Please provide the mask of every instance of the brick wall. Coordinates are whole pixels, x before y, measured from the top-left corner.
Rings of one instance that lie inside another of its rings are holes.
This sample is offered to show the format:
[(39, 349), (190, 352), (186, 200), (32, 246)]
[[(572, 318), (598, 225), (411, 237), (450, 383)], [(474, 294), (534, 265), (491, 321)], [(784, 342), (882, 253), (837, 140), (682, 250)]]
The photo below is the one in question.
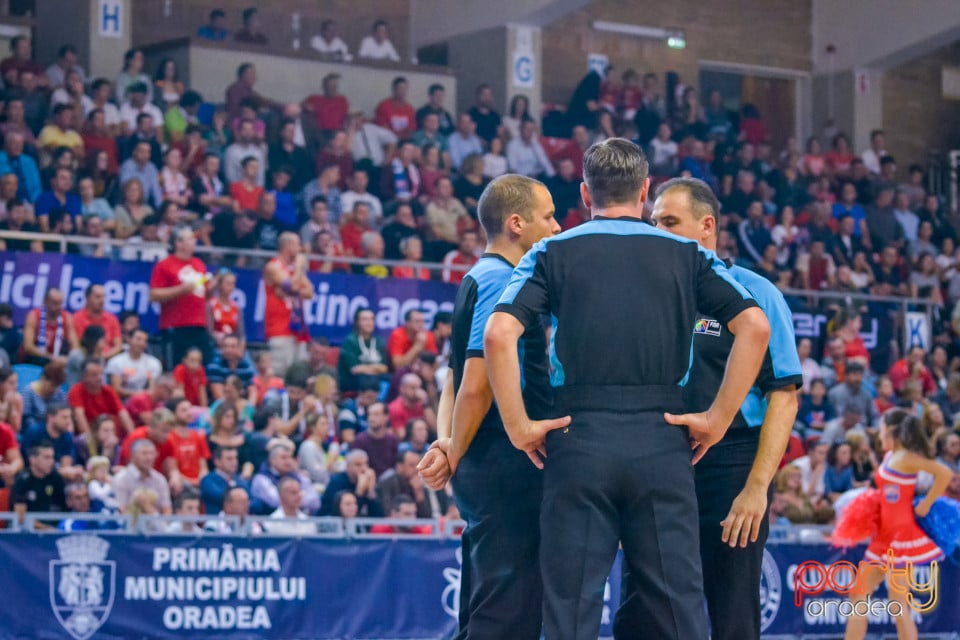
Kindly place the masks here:
[(888, 151), (898, 160), (898, 169), (904, 176), (908, 164), (912, 162), (925, 163), (928, 149), (936, 149), (942, 152), (960, 148), (960, 101), (944, 99), (941, 95), (941, 68), (945, 65), (957, 65), (960, 61), (960, 43), (940, 49), (929, 55), (890, 69), (885, 72), (882, 84), (883, 100), (883, 127), (887, 133)]
[[(629, 66), (641, 72), (676, 70), (685, 81), (696, 84), (699, 70), (698, 60), (710, 60), (804, 70), (811, 68), (811, 0), (736, 0), (722, 3), (699, 0), (672, 0), (668, 2), (645, 0), (594, 0), (585, 8), (574, 12), (545, 28), (543, 32), (543, 100), (566, 103), (580, 78), (585, 74), (588, 53), (605, 53), (616, 69), (616, 76)], [(686, 36), (686, 50), (671, 50), (661, 41), (596, 31), (590, 26), (595, 19), (660, 28), (677, 27), (684, 29)]]

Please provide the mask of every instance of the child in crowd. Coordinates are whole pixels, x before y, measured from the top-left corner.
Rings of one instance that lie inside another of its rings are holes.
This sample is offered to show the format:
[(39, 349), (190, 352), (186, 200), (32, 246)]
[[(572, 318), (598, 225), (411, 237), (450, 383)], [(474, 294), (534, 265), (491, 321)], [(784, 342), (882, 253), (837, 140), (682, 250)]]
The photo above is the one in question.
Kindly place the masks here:
[(208, 407), (207, 378), (203, 367), (202, 352), (196, 348), (191, 348), (185, 355), (181, 364), (174, 368), (173, 376), (184, 396), (194, 407)]
[[(88, 491), (93, 511), (104, 510), (114, 512), (118, 510), (119, 505), (112, 486), (111, 465), (110, 459), (105, 456), (92, 456), (87, 463), (87, 472), (90, 479), (88, 483)], [(102, 507), (97, 509), (98, 502)]]

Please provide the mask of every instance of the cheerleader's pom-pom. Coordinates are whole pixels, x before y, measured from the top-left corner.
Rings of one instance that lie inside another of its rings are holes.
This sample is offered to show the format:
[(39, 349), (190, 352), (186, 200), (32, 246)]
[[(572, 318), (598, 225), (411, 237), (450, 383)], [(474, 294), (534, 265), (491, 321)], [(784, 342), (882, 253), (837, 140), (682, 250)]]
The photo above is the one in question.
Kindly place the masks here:
[(880, 523), (881, 495), (878, 489), (869, 489), (864, 491), (846, 505), (838, 520), (833, 533), (830, 537), (830, 541), (833, 546), (847, 548), (874, 537), (879, 530)]
[[(939, 497), (933, 503), (927, 516), (921, 518), (917, 517), (917, 522), (924, 531), (943, 551), (946, 556), (953, 557), (960, 546), (960, 502), (951, 498)], [(914, 507), (920, 502), (922, 498), (916, 498)]]

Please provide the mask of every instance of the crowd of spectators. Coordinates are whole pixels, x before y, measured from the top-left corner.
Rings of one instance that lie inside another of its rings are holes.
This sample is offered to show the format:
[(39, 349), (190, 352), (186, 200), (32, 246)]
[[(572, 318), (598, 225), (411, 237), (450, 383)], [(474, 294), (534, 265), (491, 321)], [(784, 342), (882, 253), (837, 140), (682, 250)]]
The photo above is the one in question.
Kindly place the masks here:
[[(875, 436), (878, 414), (900, 404), (924, 417), (932, 452), (959, 473), (950, 494), (960, 495), (960, 348), (960, 273), (954, 224), (936, 194), (926, 193), (923, 166), (899, 172), (879, 130), (858, 156), (842, 132), (824, 131), (832, 151), (824, 153), (819, 138), (775, 149), (755, 108), (729, 110), (716, 90), (702, 106), (697, 91), (671, 75), (591, 72), (579, 83), (567, 108), (551, 108), (538, 123), (524, 95), (512, 96), (502, 115), (491, 87), (478, 86), (474, 105), (459, 114), (445, 110), (445, 86), (435, 83), (419, 110), (409, 102), (407, 80), (397, 76), (372, 115), (353, 109), (332, 73), (301, 104), (281, 104), (256, 92), (256, 67), (243, 62), (218, 105), (182, 84), (174, 61), (165, 59), (150, 78), (141, 51), (131, 49), (115, 79), (89, 79), (69, 44), (46, 70), (32, 60), (29, 40), (18, 36), (0, 67), (4, 88), (3, 150), (0, 154), (0, 230), (49, 232), (92, 239), (68, 249), (91, 256), (155, 262), (149, 296), (161, 307), (159, 344), (151, 344), (134, 311), (115, 317), (104, 309), (104, 288), (91, 284), (81, 311), (68, 313), (62, 292), (52, 287), (19, 328), (9, 307), (0, 307), (0, 498), (17, 510), (246, 515), (252, 513), (299, 519), (307, 515), (455, 517), (450, 492), (433, 492), (419, 481), (415, 466), (435, 436), (437, 403), (449, 349), (450, 317), (440, 312), (427, 329), (423, 313), (411, 310), (386, 342), (376, 333), (373, 311), (358, 310), (352, 333), (338, 349), (306, 332), (298, 310), (312, 294), (306, 271), (458, 282), (485, 245), (475, 209), (487, 181), (509, 170), (544, 179), (553, 196), (562, 227), (572, 228), (588, 217), (579, 198), (583, 150), (613, 134), (633, 139), (648, 151), (653, 182), (684, 174), (711, 183), (721, 200), (719, 254), (764, 275), (781, 287), (926, 298), (934, 307), (936, 349), (913, 351), (879, 372), (860, 336), (861, 308), (838, 308), (825, 345), (799, 341), (804, 371), (801, 411), (771, 506), (772, 522), (828, 522), (843, 495), (867, 483), (881, 453)], [(248, 344), (232, 268), (262, 268), (268, 301), (267, 346)], [(310, 44), (327, 56), (351, 57), (331, 21)], [(357, 56), (379, 58), (389, 42), (386, 24), (378, 22)], [(42, 242), (0, 236), (0, 251), (56, 250)], [(237, 41), (264, 41), (255, 11), (246, 13)], [(197, 36), (225, 41), (224, 13), (215, 11)], [(39, 379), (20, 387), (11, 363), (43, 367)], [(229, 252), (197, 255), (197, 243), (216, 249), (265, 249), (272, 260)], [(95, 240), (109, 237), (126, 241), (118, 248)], [(444, 264), (432, 271), (422, 261)]]

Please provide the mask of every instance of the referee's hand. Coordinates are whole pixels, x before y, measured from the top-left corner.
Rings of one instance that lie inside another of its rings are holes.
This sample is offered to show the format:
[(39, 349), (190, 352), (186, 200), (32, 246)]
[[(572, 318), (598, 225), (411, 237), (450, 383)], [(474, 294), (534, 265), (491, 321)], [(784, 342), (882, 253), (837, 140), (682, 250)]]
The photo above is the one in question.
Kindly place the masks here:
[(446, 452), (450, 439), (446, 438), (434, 442), (417, 467), (420, 477), (428, 487), (434, 490), (441, 490), (446, 485), (452, 474), (446, 455)]
[(710, 448), (722, 439), (725, 431), (711, 426), (711, 422), (707, 412), (676, 415), (665, 412), (664, 419), (669, 424), (688, 428), (692, 448), (694, 452), (692, 463), (695, 464), (701, 460)]
[(553, 430), (569, 427), (571, 420), (570, 415), (560, 418), (537, 421), (527, 420), (516, 429), (508, 432), (513, 445), (527, 454), (533, 464), (539, 469), (544, 469), (543, 459), (547, 458), (545, 443), (546, 434)]

